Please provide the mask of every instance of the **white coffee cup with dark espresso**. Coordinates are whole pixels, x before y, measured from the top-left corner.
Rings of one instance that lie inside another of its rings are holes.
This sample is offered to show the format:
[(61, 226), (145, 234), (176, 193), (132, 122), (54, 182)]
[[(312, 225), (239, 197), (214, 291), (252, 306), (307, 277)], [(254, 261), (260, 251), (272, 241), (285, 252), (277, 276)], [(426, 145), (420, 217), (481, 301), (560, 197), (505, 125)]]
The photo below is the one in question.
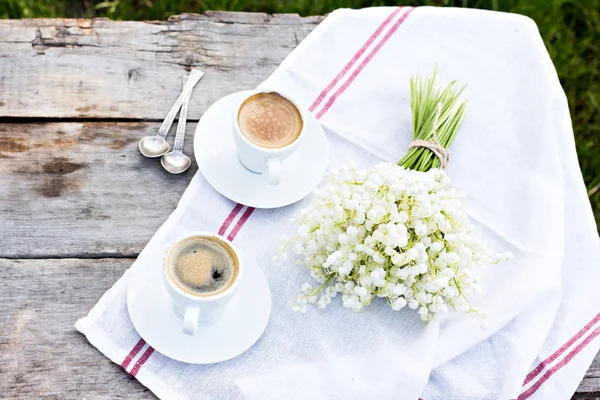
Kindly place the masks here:
[(208, 325), (217, 319), (223, 312), (227, 304), (237, 292), (243, 273), (243, 266), (236, 250), (230, 241), (216, 234), (208, 232), (198, 232), (182, 238), (173, 243), (168, 250), (164, 260), (163, 271), (164, 282), (178, 315), (182, 318), (182, 326), (183, 332), (189, 335), (194, 335), (199, 324)]
[(305, 134), (305, 123), (304, 112), (301, 107), (286, 95), (275, 91), (265, 90), (252, 93), (243, 99), (235, 109), (233, 120), (233, 134), (239, 159), (245, 168), (255, 173), (263, 174), (270, 185), (277, 185), (281, 181), (282, 163), (297, 149)]

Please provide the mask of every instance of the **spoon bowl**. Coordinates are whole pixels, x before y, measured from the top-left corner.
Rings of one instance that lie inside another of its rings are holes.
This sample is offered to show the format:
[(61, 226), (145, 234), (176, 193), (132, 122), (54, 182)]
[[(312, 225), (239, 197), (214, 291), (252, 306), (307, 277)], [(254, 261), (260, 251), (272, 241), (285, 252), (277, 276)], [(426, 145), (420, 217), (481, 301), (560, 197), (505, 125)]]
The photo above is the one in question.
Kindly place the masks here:
[(191, 165), (191, 161), (189, 157), (184, 154), (180, 151), (175, 150), (163, 155), (161, 159), (161, 163), (164, 168), (169, 172), (173, 174), (178, 174), (183, 172), (187, 170)]
[(145, 156), (150, 158), (154, 158), (159, 157), (165, 154), (170, 150), (170, 145), (166, 142), (165, 138), (159, 135), (153, 136), (147, 136), (142, 138), (139, 143), (139, 149), (141, 153)]

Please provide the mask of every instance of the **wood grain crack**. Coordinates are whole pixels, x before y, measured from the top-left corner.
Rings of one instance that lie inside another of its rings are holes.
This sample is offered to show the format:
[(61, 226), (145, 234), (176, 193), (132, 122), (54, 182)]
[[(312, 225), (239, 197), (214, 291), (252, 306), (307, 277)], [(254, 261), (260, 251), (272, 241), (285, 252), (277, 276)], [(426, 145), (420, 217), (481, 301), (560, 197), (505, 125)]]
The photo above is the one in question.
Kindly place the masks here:
[(87, 47), (101, 47), (101, 46), (92, 44), (84, 43), (80, 43), (76, 41), (67, 42), (64, 37), (71, 34), (65, 34), (64, 31), (59, 31), (56, 38), (44, 38), (40, 29), (38, 28), (36, 32), (35, 38), (31, 42), (32, 47), (37, 53), (41, 55), (45, 54), (45, 50), (49, 48), (64, 48)]

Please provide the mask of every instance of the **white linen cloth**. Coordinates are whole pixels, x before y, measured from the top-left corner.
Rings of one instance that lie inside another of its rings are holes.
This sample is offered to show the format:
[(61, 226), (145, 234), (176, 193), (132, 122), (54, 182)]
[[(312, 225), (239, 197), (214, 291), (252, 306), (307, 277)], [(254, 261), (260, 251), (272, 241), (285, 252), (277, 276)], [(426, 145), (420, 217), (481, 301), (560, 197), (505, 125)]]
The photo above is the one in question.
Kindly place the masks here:
[(170, 241), (193, 230), (220, 231), (258, 261), (269, 281), (273, 298), (272, 316), (263, 337), (239, 358), (213, 365), (191, 365), (173, 361), (150, 348), (137, 334), (128, 317), (125, 295), (130, 274), (129, 270), (75, 326), (104, 354), (119, 364), (162, 399), (328, 399), (462, 399), (569, 399), (600, 347), (600, 290), (600, 242), (578, 164), (567, 103), (553, 66), (534, 23), (524, 16), (474, 10), (426, 8), (381, 8), (336, 11), (326, 18), (292, 53), (264, 84), (288, 92), (320, 119), (330, 142), (330, 167), (352, 160), (358, 168), (400, 158), (406, 151), (411, 138), (411, 113), (409, 103), (409, 77), (417, 72), (429, 74), (438, 63), (441, 84), (455, 79), (468, 85), (465, 95), (469, 102), (467, 116), (453, 146), (449, 172), (455, 186), (466, 193), (468, 211), (479, 232), (495, 250), (514, 252), (513, 261), (483, 269), (484, 294), (474, 302), (489, 313), (488, 329), (481, 329), (477, 318), (452, 314), (425, 325), (412, 309), (394, 312), (383, 302), (376, 301), (358, 314), (342, 307), (338, 298), (325, 310), (310, 309), (306, 315), (291, 312), (287, 306), (309, 274), (292, 259), (279, 264), (270, 261), (277, 252), (279, 235), (292, 233), (294, 228), (288, 221), (308, 200), (276, 210), (255, 210), (232, 203), (214, 191), (199, 173), (194, 177), (176, 209), (143, 250), (131, 269), (157, 268)]

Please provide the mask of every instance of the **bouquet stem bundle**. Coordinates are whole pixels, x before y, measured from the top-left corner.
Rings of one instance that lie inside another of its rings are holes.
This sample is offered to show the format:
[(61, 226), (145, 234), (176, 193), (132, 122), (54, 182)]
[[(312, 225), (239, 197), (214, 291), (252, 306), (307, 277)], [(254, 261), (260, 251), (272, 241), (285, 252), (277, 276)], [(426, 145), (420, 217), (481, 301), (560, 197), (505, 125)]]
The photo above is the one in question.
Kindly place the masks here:
[[(458, 88), (456, 81), (452, 81), (445, 89), (441, 90), (436, 84), (437, 66), (430, 78), (419, 75), (410, 78), (410, 96), (413, 121), (413, 141), (422, 141), (437, 144), (446, 149), (451, 145), (461, 124), (465, 114), (467, 105), (466, 101), (459, 101), (465, 86)], [(442, 165), (440, 159), (428, 147), (411, 147), (406, 154), (397, 164), (409, 169), (425, 172), (433, 168), (438, 168)]]

